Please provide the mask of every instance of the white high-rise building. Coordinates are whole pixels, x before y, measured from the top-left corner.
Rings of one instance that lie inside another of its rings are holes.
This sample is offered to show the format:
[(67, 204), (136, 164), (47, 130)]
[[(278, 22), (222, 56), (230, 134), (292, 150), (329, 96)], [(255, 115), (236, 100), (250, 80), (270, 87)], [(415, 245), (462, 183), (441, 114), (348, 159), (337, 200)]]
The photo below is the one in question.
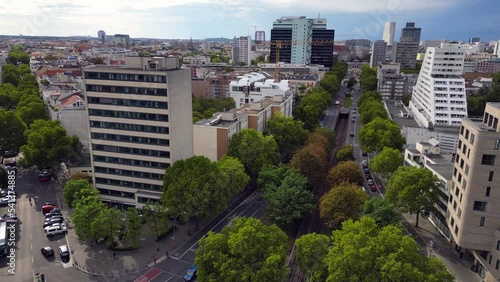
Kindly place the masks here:
[(461, 120), (467, 117), (467, 107), (465, 87), (465, 81), (463, 77), (462, 78), (465, 54), (464, 50), (459, 47), (459, 44), (446, 43), (442, 43), (440, 48), (431, 47), (427, 48), (416, 86), (413, 89), (413, 94), (409, 106), (413, 113), (417, 122), (420, 125), (428, 128), (432, 128), (436, 125), (460, 126)]
[(387, 22), (386, 21), (383, 35), (383, 39), (387, 44), (387, 46), (392, 46), (394, 42), (394, 39), (396, 24), (395, 22)]
[(496, 57), (500, 57), (500, 40), (495, 42), (493, 55), (498, 56)]
[(237, 63), (243, 63), (246, 65), (251, 65), (251, 36), (241, 36), (237, 38), (235, 37), (233, 40), (233, 44), (232, 53), (233, 61)]

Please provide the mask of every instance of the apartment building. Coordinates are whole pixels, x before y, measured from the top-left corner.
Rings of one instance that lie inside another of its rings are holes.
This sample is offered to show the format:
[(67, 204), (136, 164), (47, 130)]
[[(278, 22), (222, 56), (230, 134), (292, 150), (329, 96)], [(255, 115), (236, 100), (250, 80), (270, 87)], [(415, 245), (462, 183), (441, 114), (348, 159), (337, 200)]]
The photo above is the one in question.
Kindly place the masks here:
[(194, 151), (194, 155), (201, 155), (206, 157), (213, 161), (220, 160), (228, 151), (229, 142), (233, 135), (244, 129), (250, 128), (260, 132), (264, 131), (267, 125), (267, 121), (278, 112), (285, 116), (292, 117), (293, 95), (287, 98), (280, 96), (275, 96), (271, 98), (266, 98), (258, 102), (244, 105), (240, 108), (225, 112), (215, 114), (213, 118), (201, 120), (193, 125)]
[(421, 28), (416, 27), (414, 22), (407, 22), (405, 27), (401, 30), (400, 38), (400, 42), (414, 42), (418, 43), (420, 42), (421, 32)]
[(465, 117), (461, 123), (459, 139), (453, 172), (448, 208), (449, 212), (448, 223), (452, 238), (457, 250), (462, 252), (467, 251), (471, 253), (475, 259), (474, 269), (484, 281), (498, 281), (500, 277), (500, 188), (499, 180), (500, 170), (496, 157), (499, 157), (500, 143), (500, 103), (487, 103), (482, 121), (474, 121)]
[(179, 58), (171, 57), (127, 57), (125, 66), (118, 67), (98, 65), (84, 68), (84, 90), (88, 112), (88, 121), (90, 126), (91, 160), (94, 173), (93, 180), (95, 187), (100, 191), (102, 200), (120, 209), (131, 207), (141, 208), (148, 201), (158, 200), (162, 193), (164, 171), (176, 161), (193, 156), (192, 104), (190, 70), (180, 68)]
[(459, 126), (462, 118), (467, 117), (467, 108), (465, 88), (465, 81), (463, 77), (464, 51), (456, 44), (446, 43), (442, 43), (440, 48), (428, 47), (425, 56), (416, 86), (413, 89), (413, 94), (409, 106), (418, 123), (422, 126), (428, 128), (432, 128), (437, 125)]
[(287, 79), (276, 83), (274, 79), (268, 79), (264, 74), (253, 72), (238, 77), (229, 84), (229, 96), (233, 98), (238, 109), (243, 104), (248, 104), (261, 101), (265, 97), (283, 96), (285, 99), (292, 95)]
[(371, 50), (370, 65), (371, 68), (378, 66), (378, 63), (381, 62), (385, 61), (386, 51), (387, 47), (387, 43), (386, 42), (382, 40), (377, 40), (379, 41), (374, 41), (372, 44)]
[(400, 73), (400, 63), (391, 63), (379, 62), (377, 68), (377, 80), (378, 78), (377, 90), (382, 96), (383, 99), (401, 99), (403, 96), (412, 94), (413, 88), (416, 82), (417, 75), (408, 75)]
[(392, 56), (391, 61), (394, 63), (401, 63), (401, 68), (406, 69), (416, 69), (416, 62), (419, 46), (419, 42), (394, 42), (391, 55)]
[(232, 50), (232, 59), (234, 63), (238, 64), (242, 64), (246, 66), (252, 65), (251, 64), (251, 47), (252, 43), (251, 38), (250, 36), (241, 36), (239, 37), (234, 37), (233, 41)]
[(500, 72), (500, 61), (478, 61), (476, 64), (476, 70), (477, 72), (486, 73), (496, 73)]

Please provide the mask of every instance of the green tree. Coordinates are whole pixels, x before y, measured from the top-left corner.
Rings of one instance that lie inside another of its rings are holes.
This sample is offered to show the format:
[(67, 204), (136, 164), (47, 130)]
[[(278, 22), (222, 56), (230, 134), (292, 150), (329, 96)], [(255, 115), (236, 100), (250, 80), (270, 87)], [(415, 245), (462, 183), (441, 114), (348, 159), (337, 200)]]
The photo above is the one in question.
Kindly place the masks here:
[(88, 240), (95, 239), (94, 235), (91, 229), (91, 224), (95, 218), (99, 215), (100, 211), (106, 208), (104, 204), (97, 195), (94, 196), (78, 199), (75, 204), (75, 208), (72, 217), (72, 222), (75, 228), (76, 234), (79, 240)]
[(320, 217), (325, 220), (327, 226), (334, 228), (339, 226), (344, 220), (353, 219), (355, 220), (359, 218), (361, 214), (361, 209), (364, 203), (368, 199), (368, 195), (358, 186), (352, 183), (344, 183), (332, 188), (329, 192), (321, 197), (319, 207), (320, 213)]
[(328, 179), (330, 186), (335, 186), (339, 185), (344, 182), (352, 183), (362, 187), (364, 182), (364, 178), (363, 174), (361, 170), (355, 162), (351, 161), (346, 161), (340, 163), (334, 167), (330, 169), (328, 175)]
[[(364, 93), (358, 98), (357, 103), (358, 107), (360, 107), (368, 100), (372, 100), (378, 102), (382, 102), (382, 96), (379, 92), (375, 91), (369, 91)], [(362, 111), (361, 107), (360, 109), (360, 113)]]
[[(315, 198), (313, 193), (308, 190), (308, 180), (295, 169), (287, 168), (287, 170), (284, 174), (284, 178), (279, 179), (280, 185), (276, 185), (274, 180), (263, 184), (264, 191), (263, 198), (267, 201), (266, 210), (266, 216), (273, 222), (280, 225), (285, 225), (290, 223), (297, 219), (300, 219), (307, 212), (311, 211), (314, 207)], [(283, 171), (283, 165), (276, 168), (275, 175)], [(262, 184), (263, 178), (259, 178)], [(267, 167), (263, 170), (269, 169)]]
[(403, 165), (403, 155), (397, 149), (386, 147), (384, 147), (381, 152), (372, 159), (370, 163), (370, 168), (374, 171), (382, 175), (387, 178), (391, 174), (395, 171), (398, 167)]
[(278, 150), (278, 146), (273, 136), (265, 136), (261, 133), (253, 129), (245, 129), (233, 135), (229, 143), (228, 155), (239, 159), (244, 165), (249, 175), (254, 176), (258, 175), (261, 168), (266, 164), (278, 164), (280, 161), (280, 155)]
[(406, 141), (405, 137), (401, 133), (400, 129), (392, 120), (382, 119), (378, 117), (366, 124), (361, 127), (358, 137), (360, 141), (361, 147), (364, 152), (381, 152), (384, 147), (394, 148), (398, 150), (402, 150), (404, 145)]
[(371, 100), (365, 100), (365, 101), (360, 108), (360, 120), (361, 124), (365, 124), (370, 122), (376, 118), (378, 117), (384, 119), (388, 119), (388, 115), (386, 110), (383, 105), (379, 102)]
[(125, 215), (125, 219), (126, 229), (125, 238), (132, 244), (130, 245), (134, 248), (138, 248), (140, 239), (141, 231), (141, 224), (138, 211), (135, 207), (131, 207), (126, 210)]
[(217, 165), (227, 181), (226, 185), (224, 186), (228, 187), (230, 192), (234, 193), (243, 191), (247, 185), (250, 179), (250, 177), (246, 174), (244, 165), (236, 158), (225, 155), (222, 159), (217, 162)]
[(120, 211), (114, 208), (106, 207), (98, 211), (97, 215), (90, 224), (90, 230), (94, 239), (98, 240), (101, 239), (105, 239), (109, 247), (113, 246), (114, 239), (118, 234), (121, 228), (121, 216)]
[(8, 172), (2, 167), (0, 167), (0, 188), (7, 188), (8, 186)]
[(310, 93), (306, 95), (302, 98), (298, 104), (294, 109), (293, 115), (296, 120), (301, 120), (304, 124), (304, 128), (310, 131), (313, 131), (320, 126), (319, 121), (325, 110), (331, 102), (331, 97), (328, 92), (321, 88), (316, 88)]
[(159, 238), (162, 234), (168, 231), (168, 222), (170, 211), (166, 207), (166, 206), (157, 201), (153, 203), (148, 202), (144, 205), (143, 210), (143, 219), (147, 226), (149, 227), (150, 235), (156, 237), (154, 238)]
[(291, 154), (296, 151), (299, 147), (303, 145), (307, 139), (308, 135), (308, 131), (304, 129), (302, 121), (293, 120), (293, 118), (284, 116), (279, 112), (272, 117), (268, 120), (264, 135), (272, 135), (274, 138), (279, 148), (282, 157), (287, 156)]
[(449, 273), (443, 263), (435, 258), (423, 256), (418, 245), (411, 237), (407, 236), (397, 227), (390, 225), (380, 229), (375, 220), (369, 217), (363, 217), (358, 221), (349, 220), (343, 223), (341, 230), (334, 230), (332, 238), (332, 246), (325, 261), (329, 272), (326, 282), (343, 281), (388, 281), (449, 282), (454, 281), (453, 275)]
[(278, 282), (283, 280), (287, 275), (289, 270), (286, 265), (287, 251), (287, 237), (285, 233), (275, 225), (267, 226), (263, 225), (258, 219), (250, 218), (239, 218), (234, 220), (232, 224), (225, 227), (221, 233), (217, 233), (209, 232), (208, 235), (201, 239), (196, 254), (195, 262), (198, 266), (198, 280), (203, 281), (232, 282), (235, 281), (274, 281)]
[(438, 202), (439, 192), (439, 181), (436, 176), (433, 175), (431, 171), (425, 168), (420, 168), (409, 166), (400, 166), (393, 174), (390, 178), (386, 190), (386, 199), (397, 206), (402, 212), (411, 214), (416, 213), (416, 222), (415, 224), (418, 228), (419, 215), (422, 210), (432, 211), (434, 209), (434, 205)]
[(347, 82), (347, 88), (351, 88), (355, 85), (357, 84), (357, 80), (353, 77), (350, 77), (348, 81)]
[(26, 104), (22, 102), (19, 103), (16, 109), (16, 113), (20, 116), (27, 125), (29, 125), (34, 121), (40, 119), (47, 119), (48, 115), (47, 114), (47, 110), (45, 104), (40, 100), (41, 101), (34, 102), (30, 102)]
[(15, 86), (13, 84), (4, 82), (3, 84), (0, 84), (0, 108), (2, 108), (8, 110), (13, 110), (16, 106), (19, 101), (19, 93)]
[(311, 143), (314, 139), (314, 135), (317, 134), (321, 135), (325, 137), (327, 141), (326, 145), (326, 149), (328, 152), (332, 151), (335, 147), (337, 139), (334, 131), (328, 128), (324, 127), (319, 127), (321, 128), (316, 128), (314, 132), (310, 136), (308, 139), (308, 143)]
[(0, 150), (6, 151), (7, 150), (13, 150), (18, 151), (21, 146), (26, 143), (26, 137), (23, 135), (26, 129), (26, 125), (21, 118), (11, 111), (7, 111), (1, 108), (0, 109), (0, 126), (1, 130), (0, 139)]
[(353, 146), (351, 145), (347, 145), (338, 149), (338, 150), (335, 155), (335, 158), (337, 162), (352, 161), (354, 160), (354, 155)]
[(178, 214), (182, 214), (181, 218), (184, 220), (193, 217), (197, 223), (199, 219), (222, 211), (227, 205), (232, 192), (236, 192), (229, 189), (238, 187), (228, 187), (229, 180), (216, 163), (203, 156), (196, 156), (183, 160), (178, 160), (165, 171), (162, 201), (168, 208), (172, 215)]
[(69, 208), (75, 208), (77, 199), (94, 195), (98, 196), (99, 192), (89, 184), (88, 180), (84, 179), (79, 179), (77, 180), (72, 180), (68, 181), (64, 187), (63, 191), (63, 195), (65, 202)]
[(383, 227), (389, 225), (394, 225), (396, 226), (401, 224), (400, 219), (401, 215), (396, 209), (394, 205), (385, 199), (381, 199), (374, 197), (364, 203), (363, 208), (363, 214), (372, 217), (376, 222), (379, 227)]
[(296, 152), (290, 161), (290, 166), (300, 171), (309, 181), (310, 186), (313, 187), (320, 185), (323, 178), (328, 165), (326, 158), (326, 152), (323, 148), (313, 145), (315, 144), (310, 144)]
[(322, 282), (326, 280), (327, 276), (327, 268), (324, 262), (325, 258), (327, 257), (331, 242), (328, 236), (321, 234), (312, 233), (310, 234), (306, 234), (297, 239), (295, 243), (296, 249), (296, 261), (297, 265), (306, 276), (308, 282)]
[(25, 132), (25, 136), (27, 136), (28, 140), (27, 144), (21, 147), (21, 151), (24, 155), (21, 164), (26, 167), (36, 166), (40, 169), (51, 168), (59, 164), (62, 159), (69, 159), (72, 155), (80, 153), (75, 151), (82, 147), (78, 146), (81, 145), (77, 137), (68, 137), (66, 134), (66, 130), (61, 126), (59, 121), (43, 120), (36, 120), (30, 125), (30, 129)]
[(324, 89), (333, 97), (336, 95), (339, 90), (340, 86), (339, 80), (336, 75), (332, 75), (328, 74), (323, 77), (323, 78), (320, 82), (320, 86)]

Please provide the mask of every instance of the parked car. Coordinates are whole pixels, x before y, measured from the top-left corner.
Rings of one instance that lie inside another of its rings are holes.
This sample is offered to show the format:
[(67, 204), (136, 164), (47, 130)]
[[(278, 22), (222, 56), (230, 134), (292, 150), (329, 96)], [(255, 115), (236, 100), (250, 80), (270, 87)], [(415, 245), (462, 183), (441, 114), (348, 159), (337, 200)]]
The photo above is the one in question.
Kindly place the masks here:
[(17, 167), (13, 166), (5, 166), (5, 169), (7, 172), (12, 171), (17, 172)]
[(377, 191), (377, 187), (376, 184), (372, 184), (371, 186), (370, 184), (370, 190), (376, 192)]
[(352, 137), (354, 137), (354, 132), (351, 132), (350, 135)]
[(368, 168), (368, 161), (367, 160), (363, 160), (362, 164), (363, 168)]
[(9, 191), (11, 195), (17, 196), (17, 192), (14, 190), (10, 190), (4, 189), (6, 190), (0, 190), (0, 197), (3, 198), (8, 196), (9, 195)]
[(362, 156), (366, 157), (368, 154), (367, 153), (362, 151)]
[(50, 204), (46, 204), (42, 206), (42, 213), (45, 214), (49, 213), (54, 210), (54, 209), (58, 207), (55, 205)]
[(367, 181), (368, 185), (373, 185), (374, 183), (373, 179), (368, 179)]
[(355, 118), (352, 118), (352, 122), (355, 122), (356, 121)]
[(368, 168), (364, 168), (363, 170), (365, 174), (370, 174), (370, 170)]
[(372, 178), (371, 174), (365, 174), (365, 177), (368, 181), (368, 179), (372, 179)]
[(4, 166), (7, 167), (17, 167), (17, 162), (15, 158), (10, 158), (8, 159), (4, 159)]
[(63, 223), (55, 223), (49, 226), (44, 228), (44, 232), (46, 232), (52, 228), (58, 228), (62, 230), (64, 231), (62, 232), (67, 232), (67, 228), (65, 224)]
[(52, 177), (52, 173), (48, 170), (46, 169), (40, 172), (39, 173), (38, 177), (40, 182), (45, 182), (50, 181), (51, 177)]
[(64, 262), (68, 262), (70, 257), (69, 249), (68, 249), (67, 245), (63, 245), (59, 247), (59, 253), (62, 261)]
[(16, 197), (14, 196), (6, 196), (1, 198), (0, 199), (0, 206), (6, 206), (10, 203), (16, 203), (17, 201)]
[(184, 281), (194, 281), (196, 279), (197, 267), (198, 269), (197, 265), (193, 265), (188, 269), (186, 274), (184, 276)]
[(52, 248), (48, 246), (41, 249), (42, 256), (43, 255), (45, 257), (49, 257), (54, 256), (54, 252)]
[(49, 205), (56, 206), (58, 205), (54, 202), (50, 201), (46, 201), (45, 200), (44, 205)]
[(64, 228), (64, 229), (60, 226), (49, 226), (51, 227), (47, 227), (44, 231), (47, 237), (57, 236), (58, 235), (65, 234), (67, 231), (68, 230)]
[(12, 213), (8, 213), (4, 215), (0, 218), (0, 221), (10, 222), (14, 222), (17, 221), (17, 214)]
[(45, 220), (43, 224), (43, 228), (50, 226), (56, 223), (63, 223), (64, 221), (65, 220), (61, 217), (56, 217), (49, 219)]

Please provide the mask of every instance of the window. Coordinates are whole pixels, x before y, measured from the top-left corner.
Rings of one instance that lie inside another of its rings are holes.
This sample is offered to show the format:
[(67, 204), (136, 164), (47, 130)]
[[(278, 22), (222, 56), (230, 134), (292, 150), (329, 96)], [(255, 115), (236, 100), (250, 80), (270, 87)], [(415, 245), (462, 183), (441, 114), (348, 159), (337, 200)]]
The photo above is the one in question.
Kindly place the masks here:
[(493, 165), (491, 166), (495, 165), (495, 157), (497, 156), (493, 155), (484, 154), (483, 153), (482, 158), (481, 164), (484, 165)]
[(461, 218), (462, 211), (460, 207), (459, 206), (457, 214), (459, 219)]
[(500, 239), (498, 242), (497, 240), (497, 246), (496, 248), (499, 252), (500, 250)]
[(473, 145), (474, 144), (475, 136), (475, 135), (471, 133), (470, 140), (470, 144)]
[(459, 226), (455, 226), (455, 234), (458, 235), (459, 228), (457, 227)]
[(462, 159), (460, 163), (460, 168), (463, 169), (464, 165), (464, 160)]
[(497, 139), (495, 143), (495, 149), (497, 149), (497, 151), (500, 147), (500, 139)]
[[(451, 226), (455, 226), (454, 225), (455, 222), (453, 217), (451, 217)], [(498, 245), (497, 244), (497, 249), (500, 250), (499, 247), (500, 245)], [(498, 241), (499, 243), (500, 244), (500, 241)]]
[(462, 176), (460, 172), (458, 175), (457, 181), (458, 179), (459, 184), (462, 180)]
[(490, 196), (490, 193), (491, 187), (486, 187), (486, 191), (485, 196), (488, 197)]
[(490, 170), (489, 175), (488, 181), (493, 181), (494, 172), (492, 170), (491, 172)]
[(468, 174), (470, 168), (466, 163), (465, 167), (465, 171), (464, 169), (465, 175), (469, 175)]
[(460, 198), (459, 202), (461, 203), (462, 202), (462, 198), (463, 194), (460, 194)]
[(495, 268), (498, 270), (499, 270), (500, 266), (500, 260), (498, 260), (497, 259)]
[(487, 206), (487, 202), (478, 201), (474, 201), (473, 210), (476, 211), (484, 211), (482, 212), (486, 211)]
[(485, 221), (485, 217), (481, 217), (480, 220), (480, 226), (484, 226)]
[(460, 129), (460, 133), (462, 136), (464, 132), (464, 128), (462, 125)]
[(457, 204), (454, 200), (453, 207), (453, 209), (456, 210), (457, 206)]
[(467, 149), (467, 146), (464, 144), (463, 143), (462, 152), (464, 154), (465, 154)]
[(467, 139), (468, 141), (469, 137), (469, 130), (466, 130), (465, 133), (465, 139)]
[(467, 185), (467, 181), (464, 179), (463, 178), (462, 185), (462, 189), (464, 189), (465, 190)]

